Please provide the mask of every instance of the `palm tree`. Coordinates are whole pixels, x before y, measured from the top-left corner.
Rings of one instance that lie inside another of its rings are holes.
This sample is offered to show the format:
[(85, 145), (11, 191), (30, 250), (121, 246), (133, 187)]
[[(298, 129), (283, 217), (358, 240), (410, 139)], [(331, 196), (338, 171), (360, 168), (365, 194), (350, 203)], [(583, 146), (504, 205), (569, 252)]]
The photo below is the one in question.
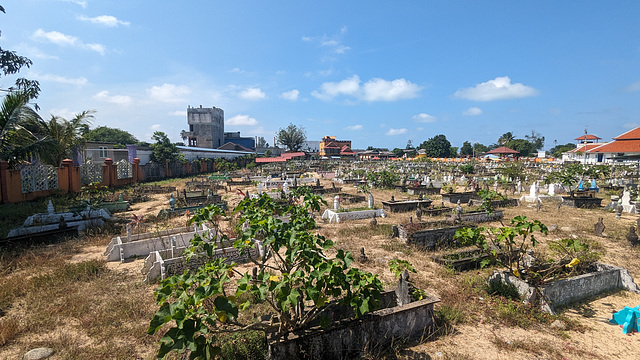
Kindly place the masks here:
[(507, 146), (508, 143), (515, 139), (515, 136), (511, 133), (513, 132), (508, 132), (504, 134), (498, 139), (498, 144), (502, 146)]
[(28, 161), (34, 156), (45, 154), (51, 151), (55, 148), (55, 144), (49, 137), (40, 137), (34, 134), (27, 125), (41, 120), (40, 116), (32, 109), (27, 105), (30, 98), (28, 93), (20, 92), (11, 92), (2, 99), (0, 107), (0, 160), (8, 161), (11, 168), (15, 168), (19, 164), (23, 162)]
[(40, 157), (44, 163), (54, 166), (60, 166), (62, 160), (72, 157), (72, 150), (84, 147), (86, 140), (81, 136), (84, 130), (93, 117), (95, 110), (87, 110), (75, 115), (70, 121), (62, 117), (52, 115), (48, 122), (41, 119), (29, 123), (30, 130), (42, 137), (47, 137), (55, 142), (55, 149), (44, 154)]

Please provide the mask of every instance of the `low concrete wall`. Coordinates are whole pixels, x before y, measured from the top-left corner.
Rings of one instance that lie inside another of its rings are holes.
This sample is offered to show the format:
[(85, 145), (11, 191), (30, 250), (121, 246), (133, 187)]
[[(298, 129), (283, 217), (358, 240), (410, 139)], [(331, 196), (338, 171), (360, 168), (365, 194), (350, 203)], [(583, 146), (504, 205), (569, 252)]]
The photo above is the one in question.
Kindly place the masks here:
[(419, 339), (433, 331), (434, 324), (433, 319), (434, 311), (433, 307), (440, 299), (430, 297), (402, 306), (396, 306), (379, 310), (365, 315), (359, 319), (338, 322), (326, 329), (317, 328), (303, 333), (291, 333), (282, 337), (268, 336), (269, 358), (273, 360), (306, 359), (325, 359), (329, 360), (350, 359), (359, 357), (365, 349), (379, 350), (395, 342)]
[(624, 268), (602, 263), (596, 263), (597, 271), (565, 279), (542, 285), (539, 292), (542, 294), (542, 299), (537, 299), (535, 288), (524, 281), (509, 273), (494, 271), (487, 281), (489, 283), (493, 281), (500, 281), (515, 286), (524, 302), (533, 303), (540, 301), (541, 310), (554, 314), (557, 307), (583, 300), (614, 289), (624, 289), (636, 293), (640, 293), (640, 289), (628, 272), (629, 271)]
[(430, 195), (439, 195), (441, 190), (442, 189), (438, 187), (434, 187), (422, 186), (418, 187), (406, 186), (406, 190), (409, 195), (423, 195), (421, 194)]
[(416, 210), (419, 205), (423, 209), (428, 208), (431, 204), (433, 200), (409, 200), (405, 201), (382, 201), (383, 209), (388, 212), (405, 212), (412, 211)]
[(477, 198), (477, 194), (474, 192), (468, 192), (464, 193), (448, 193), (442, 194), (442, 201), (446, 201), (452, 203), (457, 203), (459, 200), (461, 204), (468, 203), (470, 199)]
[[(404, 240), (407, 245), (414, 245), (429, 250), (433, 250), (439, 247), (443, 247), (454, 246), (453, 238), (457, 230), (462, 228), (464, 226), (458, 225), (453, 226), (450, 222), (442, 221), (432, 222), (432, 226), (438, 226), (437, 228), (433, 228), (415, 231), (410, 231), (402, 224), (398, 226), (399, 234), (400, 239)], [(422, 224), (430, 224), (428, 223), (419, 223)]]
[[(519, 200), (517, 199), (507, 199), (505, 200), (497, 200), (491, 201), (491, 205), (495, 208), (506, 207), (519, 206)], [(471, 205), (474, 206), (479, 206), (483, 204), (483, 200), (479, 199), (471, 199)]]
[[(182, 256), (188, 247), (181, 247), (167, 250), (157, 251), (153, 251), (145, 258), (144, 265), (141, 271), (145, 277), (144, 282), (151, 283), (165, 279), (174, 275), (182, 274), (185, 270), (195, 271), (201, 266), (211, 260), (207, 255), (202, 255), (193, 257), (187, 262), (186, 257)], [(230, 240), (228, 244), (219, 244), (219, 248), (214, 251), (212, 259), (222, 258), (226, 264), (231, 262), (242, 263), (248, 261), (250, 258), (257, 259), (264, 255), (264, 251), (261, 241), (255, 241), (255, 246), (250, 249), (248, 253), (242, 253), (237, 249), (229, 245), (234, 241)]]
[(486, 212), (481, 212), (461, 213), (458, 218), (458, 214), (450, 214), (446, 216), (446, 220), (451, 221), (458, 220), (464, 223), (475, 223), (488, 222), (503, 219), (503, 211), (495, 211), (490, 214)]
[(335, 212), (332, 210), (328, 209), (322, 214), (322, 219), (328, 219), (330, 223), (338, 223), (343, 221), (352, 220), (357, 220), (361, 219), (372, 218), (375, 216), (385, 218), (386, 216), (385, 212), (381, 209), (373, 210), (366, 210), (346, 212)]
[(107, 247), (104, 254), (107, 258), (107, 261), (123, 261), (129, 258), (147, 256), (152, 252), (157, 251), (179, 248), (183, 248), (189, 246), (191, 240), (197, 232), (201, 234), (209, 230), (209, 240), (213, 239), (216, 235), (214, 230), (206, 228), (204, 225), (203, 228), (187, 232), (179, 233), (151, 238), (130, 241), (125, 237), (117, 237), (112, 240)]
[(572, 198), (563, 196), (562, 198), (563, 200), (562, 205), (569, 206), (579, 208), (597, 208), (601, 206), (602, 199), (593, 197), (576, 197)]

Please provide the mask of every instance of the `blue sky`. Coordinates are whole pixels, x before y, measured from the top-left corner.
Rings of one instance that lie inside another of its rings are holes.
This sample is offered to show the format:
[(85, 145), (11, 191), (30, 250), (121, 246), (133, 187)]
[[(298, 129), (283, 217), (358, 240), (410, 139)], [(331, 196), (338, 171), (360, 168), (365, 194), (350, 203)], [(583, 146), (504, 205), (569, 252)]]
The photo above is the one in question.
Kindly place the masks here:
[[(155, 130), (165, 131), (173, 141), (181, 141), (179, 131), (186, 128), (186, 106), (215, 106), (225, 110), (225, 131), (238, 131), (247, 136), (264, 136), (270, 144), (276, 131), (292, 122), (305, 128), (309, 140), (320, 140), (325, 134), (352, 140), (353, 148), (380, 147), (404, 147), (410, 139), (414, 145), (443, 133), (455, 147), (466, 141), (492, 144), (507, 130), (522, 138), (533, 130), (546, 137), (545, 149), (572, 141), (586, 130), (607, 140), (640, 124), (640, 1), (269, 1), (7, 0), (1, 2), (7, 14), (0, 14), (0, 46), (30, 58), (35, 64), (19, 75), (41, 81), (42, 92), (37, 101), (46, 120), (52, 114), (67, 117), (84, 110), (97, 109), (94, 126), (106, 125), (128, 131), (147, 142)], [(0, 87), (5, 88), (13, 83), (12, 77), (1, 77)]]

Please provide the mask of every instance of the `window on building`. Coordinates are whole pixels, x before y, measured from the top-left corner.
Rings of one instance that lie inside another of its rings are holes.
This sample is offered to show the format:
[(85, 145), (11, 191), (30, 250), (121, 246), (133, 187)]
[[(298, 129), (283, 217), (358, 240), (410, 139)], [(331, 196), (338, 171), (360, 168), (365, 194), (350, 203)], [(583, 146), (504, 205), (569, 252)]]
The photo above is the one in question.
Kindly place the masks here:
[(99, 157), (102, 158), (107, 158), (108, 156), (108, 147), (104, 146), (100, 146), (99, 149), (100, 149), (99, 153)]

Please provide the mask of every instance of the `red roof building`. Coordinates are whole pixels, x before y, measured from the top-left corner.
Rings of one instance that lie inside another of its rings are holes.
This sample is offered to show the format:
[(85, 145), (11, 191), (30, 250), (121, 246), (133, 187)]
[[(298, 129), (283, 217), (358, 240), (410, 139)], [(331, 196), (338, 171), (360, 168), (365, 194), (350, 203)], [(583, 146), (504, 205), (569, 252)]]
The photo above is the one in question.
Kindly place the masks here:
[[(563, 154), (563, 160), (568, 160), (579, 161), (585, 163), (593, 163), (612, 162), (616, 158), (632, 156), (640, 156), (640, 127), (637, 127), (613, 138), (614, 141), (607, 143), (597, 143), (599, 138), (595, 137), (596, 143), (590, 143), (587, 137), (586, 144), (580, 145), (575, 149)], [(585, 140), (585, 137), (594, 135), (586, 135), (575, 139), (578, 141)]]

